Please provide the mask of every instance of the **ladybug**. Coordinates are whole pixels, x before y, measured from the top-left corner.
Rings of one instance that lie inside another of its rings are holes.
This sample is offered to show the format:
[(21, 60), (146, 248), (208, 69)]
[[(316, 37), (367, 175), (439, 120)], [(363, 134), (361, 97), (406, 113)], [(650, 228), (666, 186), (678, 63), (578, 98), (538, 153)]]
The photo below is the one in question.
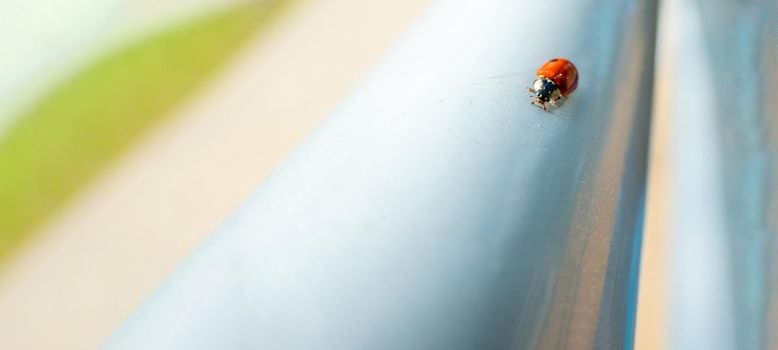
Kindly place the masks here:
[(548, 105), (556, 106), (562, 98), (566, 97), (576, 89), (578, 82), (578, 72), (576, 67), (569, 60), (562, 58), (554, 58), (544, 63), (536, 72), (537, 78), (534, 82), (532, 87), (527, 89), (534, 94), (531, 103), (546, 111), (548, 110)]

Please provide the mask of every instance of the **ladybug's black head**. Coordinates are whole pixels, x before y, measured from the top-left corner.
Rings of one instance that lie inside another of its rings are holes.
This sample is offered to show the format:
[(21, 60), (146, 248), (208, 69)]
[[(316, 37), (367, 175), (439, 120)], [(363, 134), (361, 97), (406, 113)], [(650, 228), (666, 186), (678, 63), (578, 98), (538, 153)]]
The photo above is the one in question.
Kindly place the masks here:
[(557, 100), (561, 98), (561, 94), (556, 84), (552, 80), (545, 78), (540, 78), (534, 81), (533, 87), (536, 97), (535, 95), (536, 100), (543, 103), (547, 103), (553, 100)]

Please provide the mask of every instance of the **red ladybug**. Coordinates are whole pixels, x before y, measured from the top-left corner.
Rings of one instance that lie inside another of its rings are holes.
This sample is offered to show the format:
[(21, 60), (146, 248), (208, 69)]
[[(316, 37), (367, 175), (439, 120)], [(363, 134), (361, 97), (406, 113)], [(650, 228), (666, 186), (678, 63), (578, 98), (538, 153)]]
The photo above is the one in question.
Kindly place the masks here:
[(562, 58), (555, 58), (546, 62), (537, 70), (536, 74), (538, 78), (534, 82), (532, 87), (527, 89), (534, 94), (533, 99), (531, 103), (546, 111), (549, 105), (556, 106), (560, 100), (570, 94), (576, 89), (578, 81), (578, 72), (573, 63), (566, 59)]

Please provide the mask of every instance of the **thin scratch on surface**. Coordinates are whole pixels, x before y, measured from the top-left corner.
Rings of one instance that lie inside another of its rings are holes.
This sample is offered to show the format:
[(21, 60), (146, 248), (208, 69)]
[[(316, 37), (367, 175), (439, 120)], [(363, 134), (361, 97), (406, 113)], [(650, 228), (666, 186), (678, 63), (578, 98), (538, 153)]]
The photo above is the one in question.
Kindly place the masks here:
[(480, 78), (475, 79), (473, 83), (484, 81), (504, 78), (518, 76), (533, 71), (531, 70), (523, 70), (521, 71), (515, 72), (496, 75), (488, 76)]

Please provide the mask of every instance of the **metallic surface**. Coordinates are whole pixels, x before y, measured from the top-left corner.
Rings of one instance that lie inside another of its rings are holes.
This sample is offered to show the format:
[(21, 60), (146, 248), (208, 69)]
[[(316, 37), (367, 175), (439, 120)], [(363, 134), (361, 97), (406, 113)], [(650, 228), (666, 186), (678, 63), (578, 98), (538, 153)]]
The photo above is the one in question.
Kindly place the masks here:
[(778, 145), (774, 131), (778, 107), (778, 41), (778, 13), (774, 0), (678, 0), (667, 2), (671, 8), (667, 21), (675, 24), (666, 43), (674, 53), (673, 109), (671, 118), (674, 122), (672, 181), (673, 216), (670, 233), (669, 290), (670, 347), (674, 349), (759, 349), (775, 347), (775, 294), (773, 285), (775, 272), (776, 164)]
[[(631, 344), (652, 83), (656, 8), (654, 1), (582, 1), (444, 0), (434, 7), (326, 123), (307, 139), (237, 212), (192, 255), (106, 344), (107, 349), (136, 349), (140, 348), (391, 349), (625, 348)], [(550, 114), (531, 106), (527, 90), (538, 64), (558, 55), (572, 59), (581, 73), (579, 89)], [(562, 23), (549, 38), (547, 30), (549, 8), (556, 23)]]

